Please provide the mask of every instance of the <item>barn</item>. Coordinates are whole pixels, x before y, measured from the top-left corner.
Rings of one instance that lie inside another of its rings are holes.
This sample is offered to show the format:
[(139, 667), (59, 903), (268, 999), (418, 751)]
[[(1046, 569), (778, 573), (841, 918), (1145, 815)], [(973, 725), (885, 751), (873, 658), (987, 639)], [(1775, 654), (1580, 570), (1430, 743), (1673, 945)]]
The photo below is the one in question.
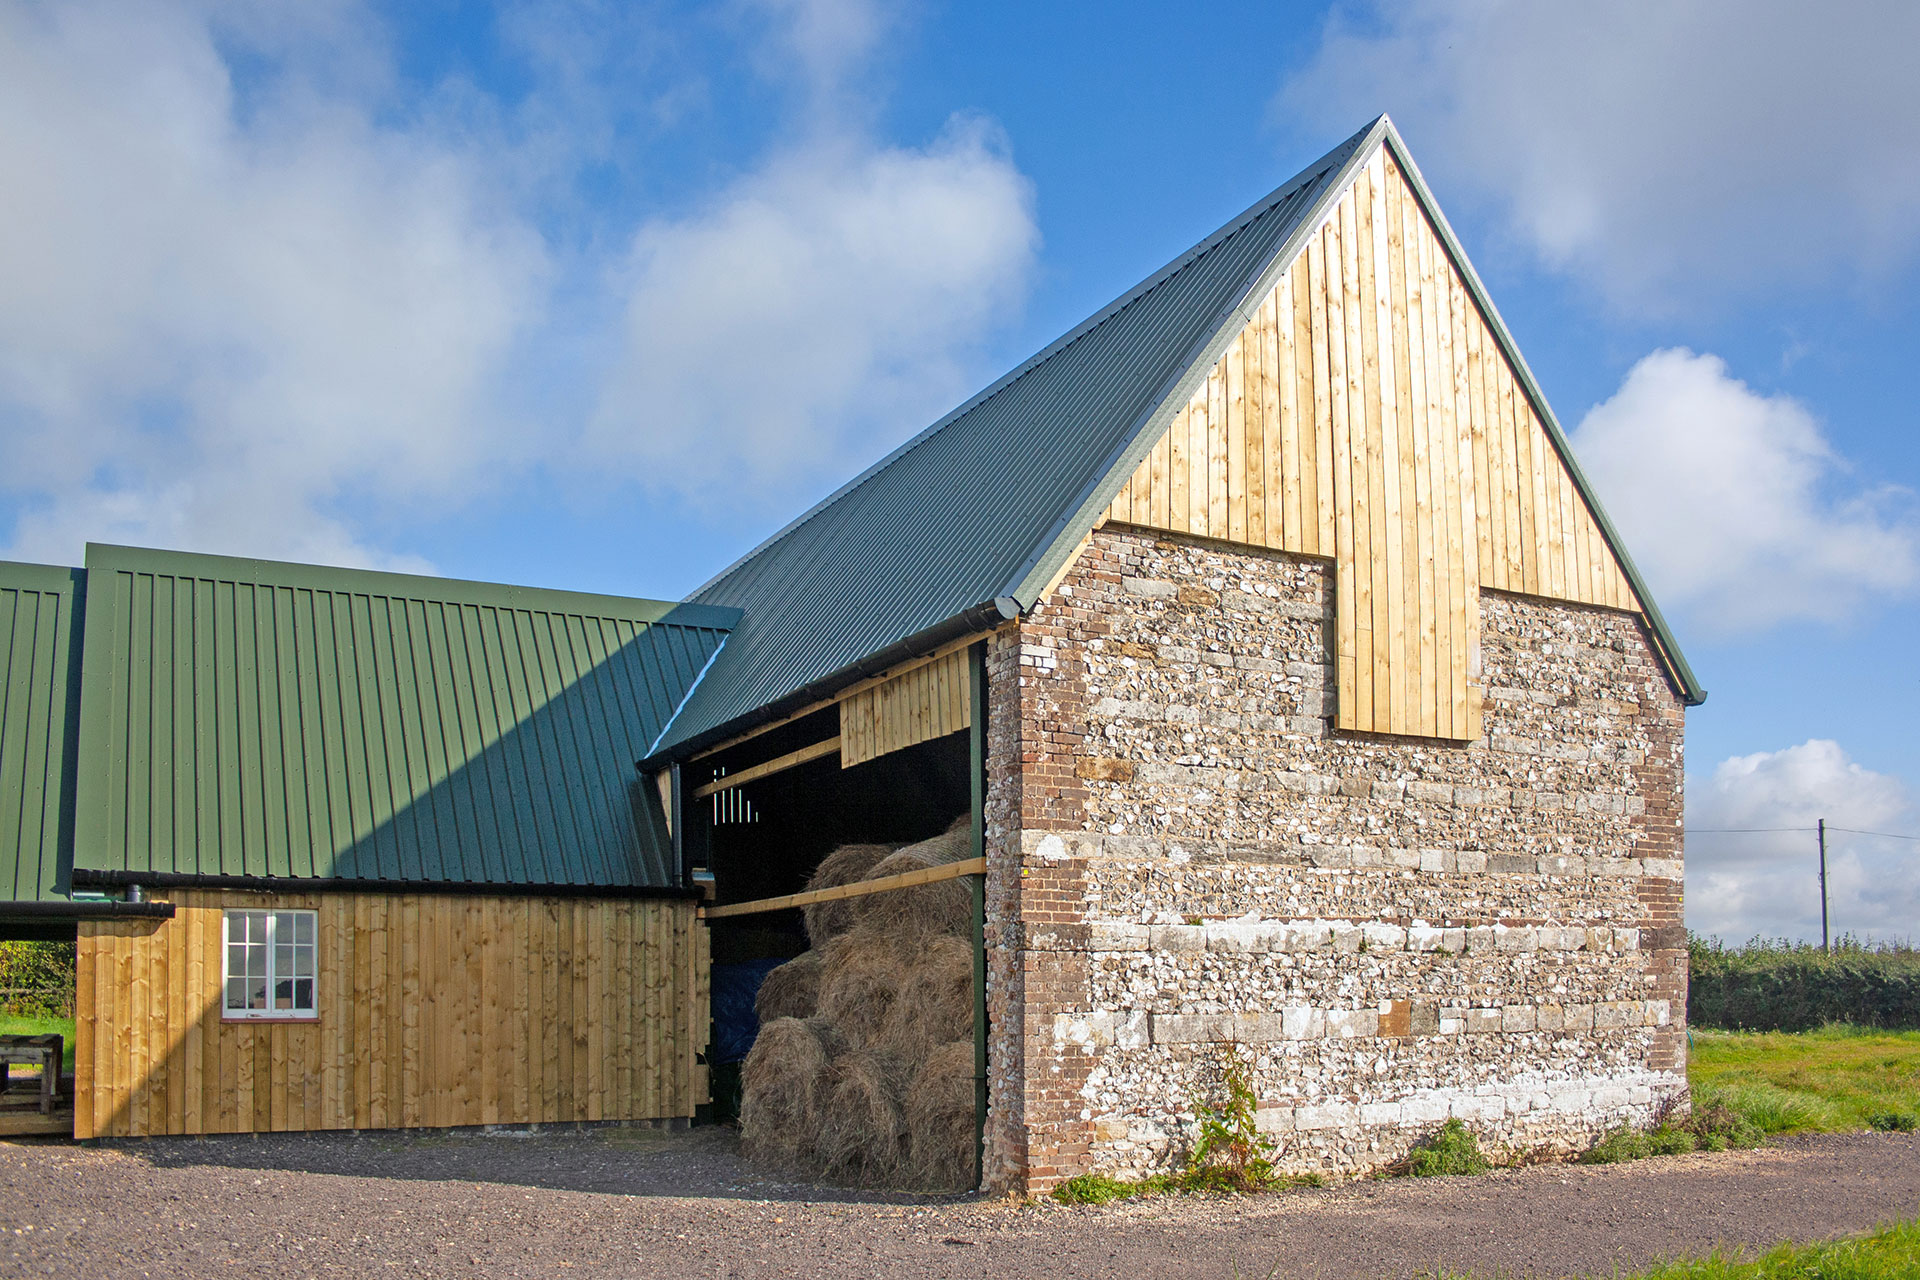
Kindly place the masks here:
[(732, 1066), (705, 994), (807, 949), (801, 908), (831, 895), (900, 893), (901, 879), (819, 889), (822, 861), (847, 843), (910, 844), (965, 828), (971, 855), (916, 874), (972, 886), (977, 1185), (1036, 1193), (1081, 1172), (1141, 1174), (1176, 1163), (1229, 1065), (1244, 1066), (1284, 1169), (1356, 1173), (1386, 1165), (1449, 1117), (1516, 1152), (1565, 1152), (1686, 1097), (1680, 809), (1685, 708), (1704, 697), (1506, 328), (1389, 120), (1382, 117), (771, 537), (680, 605), (93, 547), (82, 579), (72, 821), (40, 842), (52, 912), (80, 913), (81, 1135), (672, 1118), (708, 1101), (708, 1067)]

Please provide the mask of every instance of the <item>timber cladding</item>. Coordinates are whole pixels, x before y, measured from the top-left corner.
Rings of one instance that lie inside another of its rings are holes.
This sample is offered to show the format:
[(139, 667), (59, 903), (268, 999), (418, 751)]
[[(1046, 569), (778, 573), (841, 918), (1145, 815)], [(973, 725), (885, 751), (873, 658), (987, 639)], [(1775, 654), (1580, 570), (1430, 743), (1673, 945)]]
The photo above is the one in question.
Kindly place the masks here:
[(1196, 391), (1114, 500), (1108, 516), (1117, 522), (1335, 559), (1338, 728), (1466, 740), (1480, 737), (1479, 589), (1483, 587), (1639, 612), (1643, 605), (1439, 236), (1391, 155), (1377, 150)]
[[(270, 894), (176, 890), (171, 921), (82, 922), (79, 935), (76, 1029), (76, 1137), (641, 1120), (690, 1116), (708, 1098), (706, 1069), (695, 1057), (707, 1040), (708, 978), (706, 935), (690, 901), (414, 894)], [(316, 910), (318, 927), (318, 1018), (304, 1021), (223, 1021), (221, 1002), (223, 909)]]

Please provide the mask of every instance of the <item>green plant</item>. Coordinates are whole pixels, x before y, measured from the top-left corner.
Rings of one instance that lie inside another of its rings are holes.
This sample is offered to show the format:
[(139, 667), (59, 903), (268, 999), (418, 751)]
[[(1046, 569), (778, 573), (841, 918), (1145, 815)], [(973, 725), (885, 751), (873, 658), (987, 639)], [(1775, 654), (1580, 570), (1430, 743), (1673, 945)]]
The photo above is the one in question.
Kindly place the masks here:
[(1074, 1205), (1098, 1205), (1142, 1194), (1145, 1187), (1142, 1182), (1116, 1179), (1102, 1174), (1091, 1173), (1080, 1175), (1057, 1184), (1050, 1195), (1059, 1203)]
[(1867, 943), (1843, 934), (1830, 952), (1812, 944), (1756, 939), (1734, 948), (1713, 940), (1690, 937), (1689, 1023), (1696, 1028), (1801, 1032), (1839, 1021), (1879, 1029), (1920, 1029), (1920, 950), (1907, 943)]
[(1911, 1112), (1896, 1112), (1876, 1113), (1868, 1118), (1869, 1126), (1874, 1130), (1886, 1132), (1912, 1132), (1920, 1127), (1920, 1118)]
[(1457, 1117), (1448, 1120), (1435, 1132), (1415, 1145), (1404, 1161), (1405, 1173), (1417, 1177), (1486, 1173), (1492, 1165), (1479, 1148), (1476, 1135)]
[(1274, 1167), (1275, 1143), (1257, 1129), (1256, 1102), (1249, 1068), (1236, 1056), (1229, 1059), (1222, 1078), (1227, 1100), (1219, 1109), (1201, 1103), (1196, 1107), (1200, 1122), (1199, 1135), (1188, 1161), (1186, 1177), (1204, 1189), (1246, 1192), (1271, 1189), (1281, 1182)]
[(72, 942), (42, 941), (0, 941), (0, 1013), (26, 1017), (72, 1017), (75, 997), (76, 947)]

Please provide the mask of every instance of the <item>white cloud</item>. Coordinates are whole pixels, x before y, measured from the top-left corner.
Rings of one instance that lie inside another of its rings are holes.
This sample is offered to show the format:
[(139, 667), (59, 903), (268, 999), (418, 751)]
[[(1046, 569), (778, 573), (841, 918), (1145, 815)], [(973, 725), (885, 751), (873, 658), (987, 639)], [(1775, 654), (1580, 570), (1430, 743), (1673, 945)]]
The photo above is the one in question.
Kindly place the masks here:
[(1653, 352), (1633, 367), (1614, 396), (1589, 411), (1572, 437), (1578, 455), (1662, 604), (1683, 611), (1703, 630), (1731, 633), (1798, 618), (1829, 620), (1843, 617), (1867, 598), (1905, 593), (1920, 579), (1920, 526), (1913, 517), (1912, 495), (1901, 489), (1861, 484), (1834, 453), (1810, 411), (1790, 397), (1762, 395), (1731, 376), (1718, 357), (1671, 349)]
[[(979, 340), (1021, 300), (1036, 244), (1030, 192), (991, 125), (960, 120), (923, 148), (882, 144), (860, 124), (858, 72), (894, 20), (892, 9), (855, 0), (755, 0), (752, 44), (810, 109), (743, 175), (678, 217), (591, 201), (595, 173), (610, 163), (633, 172), (635, 141), (684, 108), (699, 71), (671, 63), (672, 31), (650, 41), (631, 15), (578, 4), (552, 22), (522, 10), (504, 17), (502, 38), (526, 58), (533, 87), (511, 104), (466, 81), (403, 83), (377, 20), (348, 0), (307, 6), (284, 22), (262, 22), (251, 6), (100, 2), (50, 7), (0, 3), (0, 464), (0, 507), (16, 517), (5, 555), (72, 562), (87, 539), (418, 569), (367, 531), (445, 516), (538, 468), (563, 492), (637, 484), (722, 499), (734, 508), (789, 502), (943, 409), (976, 378)], [(595, 370), (593, 351), (620, 350)]]
[[(11, 554), (71, 561), (84, 540), (106, 536), (204, 549), (356, 562), (391, 562), (334, 512), (340, 502), (458, 502), (510, 448), (506, 424), (489, 411), (500, 363), (540, 309), (544, 254), (540, 241), (490, 197), (475, 157), (425, 129), (376, 123), (377, 102), (339, 97), (340, 85), (378, 83), (381, 70), (353, 38), (336, 40), (325, 22), (302, 28), (300, 52), (244, 45), (251, 35), (181, 6), (102, 4), (0, 8), (0, 253), (0, 440), (8, 464), (0, 483), (22, 507)], [(221, 43), (248, 47), (267, 67), (242, 103)], [(320, 66), (335, 92), (319, 90), (311, 66)]]
[(926, 150), (874, 148), (833, 141), (781, 155), (692, 218), (651, 222), (635, 236), (627, 279), (629, 302), (621, 361), (594, 420), (590, 450), (637, 474), (659, 476), (712, 500), (736, 500), (741, 492), (792, 498), (844, 473), (953, 404), (977, 377), (976, 344), (1021, 301), (1037, 242), (1029, 188), (985, 125), (961, 121)]
[(1790, 748), (1727, 759), (1708, 776), (1688, 778), (1685, 905), (1689, 927), (1736, 943), (1755, 936), (1819, 939), (1820, 923), (1816, 821), (1828, 821), (1828, 867), (1832, 930), (1864, 936), (1910, 938), (1920, 917), (1920, 844), (1859, 835), (1839, 828), (1912, 834), (1920, 829), (1912, 793), (1902, 780), (1861, 767), (1834, 741), (1815, 739)]
[(1518, 0), (1384, 0), (1337, 9), (1313, 58), (1282, 89), (1277, 110), (1316, 132), (1351, 128), (1384, 108), (1394, 114), (1430, 175), (1501, 210), (1512, 229), (1547, 262), (1570, 271), (1621, 306), (1666, 309), (1704, 296), (1758, 293), (1785, 284), (1838, 277), (1864, 280), (1913, 258), (1920, 241), (1920, 78), (1913, 75), (1912, 50), (1920, 44), (1920, 7), (1903, 0), (1861, 0), (1838, 8), (1792, 0), (1675, 0), (1657, 5), (1536, 4)]

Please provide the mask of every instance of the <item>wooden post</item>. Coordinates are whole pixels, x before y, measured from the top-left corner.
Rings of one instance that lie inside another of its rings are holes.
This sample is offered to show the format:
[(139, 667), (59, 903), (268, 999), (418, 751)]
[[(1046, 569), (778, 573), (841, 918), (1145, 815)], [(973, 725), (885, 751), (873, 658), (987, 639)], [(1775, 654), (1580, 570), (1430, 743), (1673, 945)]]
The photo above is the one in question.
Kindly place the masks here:
[(1831, 950), (1829, 931), (1828, 884), (1827, 879), (1825, 832), (1824, 818), (1818, 820), (1819, 875), (1821, 902), (1823, 952), (1830, 954)]
[[(975, 1093), (976, 1117), (975, 1186), (978, 1190), (984, 1183), (984, 1147), (989, 1095), (988, 1064), (988, 1028), (986, 994), (985, 901), (986, 875), (984, 871), (969, 878), (974, 919), (972, 932), (973, 952)], [(979, 860), (985, 857), (985, 823), (987, 732), (986, 662), (987, 642), (981, 641), (969, 647), (969, 695), (971, 700), (970, 753), (972, 855)]]

